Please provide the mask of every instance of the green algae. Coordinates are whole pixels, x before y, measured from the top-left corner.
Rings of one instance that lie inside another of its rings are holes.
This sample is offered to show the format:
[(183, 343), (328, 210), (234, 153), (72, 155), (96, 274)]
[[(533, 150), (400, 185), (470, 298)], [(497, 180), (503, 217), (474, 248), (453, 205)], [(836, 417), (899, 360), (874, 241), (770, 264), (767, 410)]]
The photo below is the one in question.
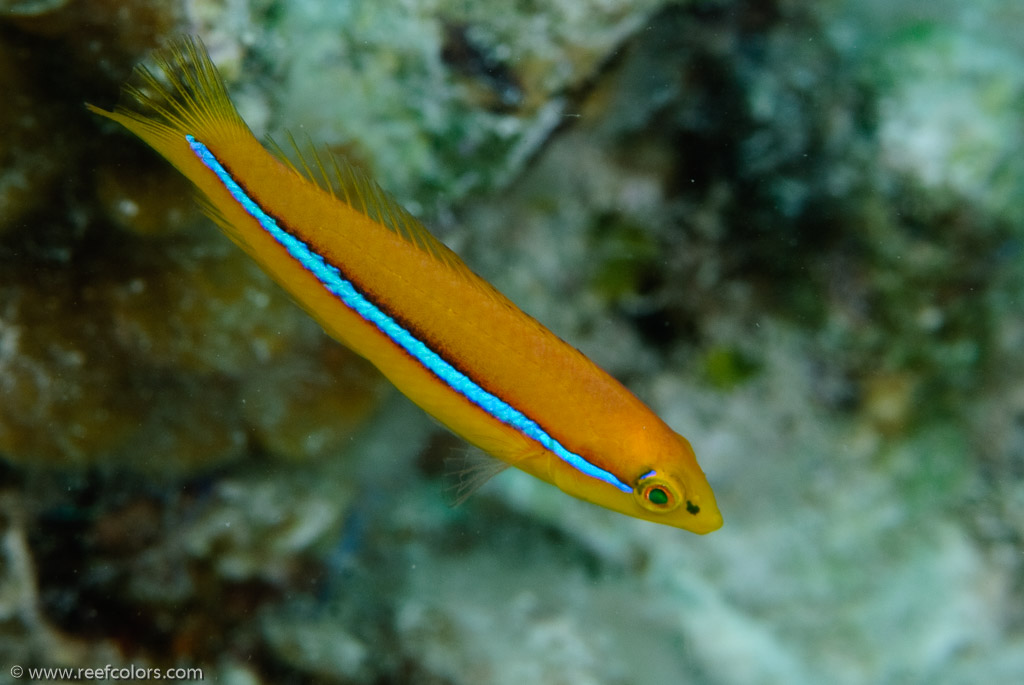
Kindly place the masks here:
[(708, 380), (713, 386), (723, 389), (729, 389), (747, 380), (757, 372), (759, 366), (740, 350), (717, 346), (707, 350), (704, 359), (705, 373)]

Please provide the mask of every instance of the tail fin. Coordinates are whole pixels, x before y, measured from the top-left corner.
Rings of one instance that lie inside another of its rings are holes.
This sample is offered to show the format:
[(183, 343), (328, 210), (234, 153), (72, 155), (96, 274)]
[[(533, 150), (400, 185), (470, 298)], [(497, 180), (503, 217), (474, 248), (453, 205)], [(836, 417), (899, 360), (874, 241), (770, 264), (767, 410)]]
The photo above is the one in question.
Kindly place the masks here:
[(160, 72), (156, 75), (143, 66), (136, 67), (132, 77), (123, 87), (120, 101), (113, 111), (107, 111), (90, 104), (85, 105), (90, 111), (120, 123), (166, 157), (187, 175), (196, 161), (185, 139), (186, 134), (209, 140), (226, 140), (253, 136), (230, 100), (223, 81), (202, 42), (193, 36), (176, 39), (152, 57)]

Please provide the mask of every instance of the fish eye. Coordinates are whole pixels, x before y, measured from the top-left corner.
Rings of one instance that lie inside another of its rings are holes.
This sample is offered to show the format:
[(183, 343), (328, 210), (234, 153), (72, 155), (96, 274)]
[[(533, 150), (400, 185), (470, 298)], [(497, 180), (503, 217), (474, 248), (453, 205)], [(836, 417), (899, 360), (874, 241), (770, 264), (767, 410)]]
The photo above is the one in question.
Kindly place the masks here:
[(682, 500), (675, 486), (665, 479), (657, 477), (653, 471), (641, 477), (634, 490), (634, 495), (640, 505), (647, 510), (659, 513), (665, 513), (673, 510), (678, 507)]
[(647, 500), (652, 503), (659, 506), (667, 504), (669, 500), (669, 495), (666, 490), (657, 486), (649, 488), (646, 494)]

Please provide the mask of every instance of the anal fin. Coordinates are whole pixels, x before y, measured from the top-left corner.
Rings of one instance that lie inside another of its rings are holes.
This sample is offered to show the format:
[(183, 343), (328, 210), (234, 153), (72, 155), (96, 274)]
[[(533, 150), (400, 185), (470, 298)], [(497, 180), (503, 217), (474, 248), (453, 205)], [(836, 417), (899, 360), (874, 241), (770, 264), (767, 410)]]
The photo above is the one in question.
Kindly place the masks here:
[(442, 479), (444, 487), (444, 496), (449, 506), (454, 507), (461, 504), (492, 478), (509, 467), (509, 464), (488, 455), (476, 449), (470, 449), (458, 456), (450, 457), (445, 459), (445, 470)]

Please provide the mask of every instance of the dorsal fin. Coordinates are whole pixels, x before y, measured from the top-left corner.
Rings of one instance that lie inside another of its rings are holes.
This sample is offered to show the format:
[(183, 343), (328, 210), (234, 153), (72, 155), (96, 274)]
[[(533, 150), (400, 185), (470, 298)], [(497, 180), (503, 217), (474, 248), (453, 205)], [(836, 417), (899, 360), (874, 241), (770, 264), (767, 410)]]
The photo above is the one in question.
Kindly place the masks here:
[(372, 179), (369, 174), (342, 155), (326, 150), (321, 151), (310, 140), (301, 146), (290, 133), (287, 133), (291, 151), (287, 154), (273, 141), (267, 146), (294, 171), (338, 199), (396, 233), (450, 268), (456, 269), (474, 281), (478, 281), (484, 290), (503, 299), (491, 286), (481, 279), (449, 248), (428, 231), (418, 219), (398, 202), (395, 198)]

